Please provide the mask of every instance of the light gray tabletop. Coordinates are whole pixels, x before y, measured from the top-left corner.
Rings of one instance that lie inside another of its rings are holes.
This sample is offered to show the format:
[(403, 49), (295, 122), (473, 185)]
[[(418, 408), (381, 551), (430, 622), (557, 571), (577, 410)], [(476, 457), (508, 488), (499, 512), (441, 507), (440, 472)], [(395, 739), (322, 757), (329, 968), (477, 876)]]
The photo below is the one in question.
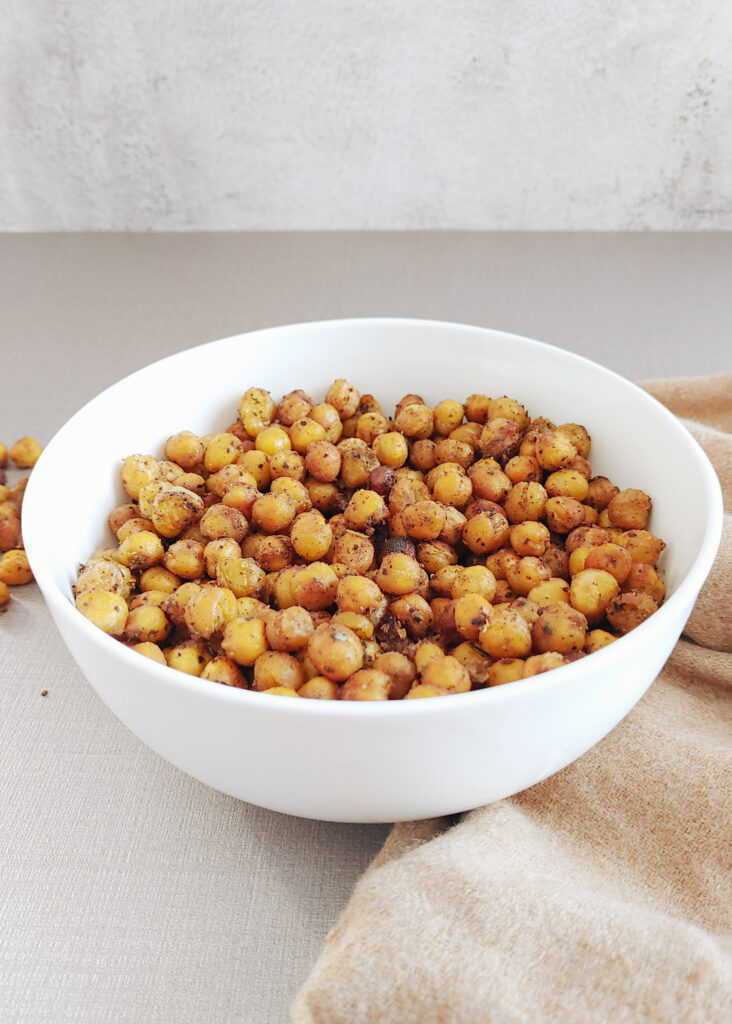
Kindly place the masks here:
[[(11, 607), (0, 618), (0, 889), (0, 1019), (27, 1024), (46, 1022), (279, 1022), (358, 877), (387, 834), (384, 826), (335, 825), (289, 818), (237, 802), (190, 779), (151, 753), (116, 720), (86, 683), (58, 637), (37, 591), (32, 585), (15, 590)], [(222, 336), (277, 323), (354, 315), (405, 315), (464, 321), (533, 336), (588, 356), (634, 379), (719, 372), (730, 368), (729, 326), (732, 321), (732, 234), (596, 234), (240, 234), (0, 236), (0, 439), (7, 444), (28, 433), (44, 444), (71, 413), (109, 383), (158, 357)], [(69, 455), (69, 488), (59, 501), (73, 501), (74, 474), (89, 471), (82, 451)]]

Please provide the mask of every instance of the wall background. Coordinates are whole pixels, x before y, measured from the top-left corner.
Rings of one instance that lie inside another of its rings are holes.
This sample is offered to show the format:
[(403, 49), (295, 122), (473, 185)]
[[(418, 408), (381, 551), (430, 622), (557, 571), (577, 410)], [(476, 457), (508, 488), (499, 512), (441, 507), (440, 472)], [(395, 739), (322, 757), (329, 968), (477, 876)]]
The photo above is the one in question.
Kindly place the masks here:
[(216, 0), (4, 0), (0, 6), (0, 229), (11, 230), (362, 229), (732, 229), (732, 5), (712, 0), (399, 0)]

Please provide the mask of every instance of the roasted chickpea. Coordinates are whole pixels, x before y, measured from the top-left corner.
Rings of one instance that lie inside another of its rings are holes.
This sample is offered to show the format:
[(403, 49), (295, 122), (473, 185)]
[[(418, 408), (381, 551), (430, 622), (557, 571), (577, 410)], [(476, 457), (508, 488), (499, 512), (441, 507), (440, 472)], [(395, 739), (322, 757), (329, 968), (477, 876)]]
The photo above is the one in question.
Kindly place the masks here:
[(557, 432), (566, 436), (574, 446), (578, 455), (585, 459), (589, 456), (591, 447), (591, 441), (589, 433), (584, 426), (574, 423), (565, 423), (555, 428)]
[(587, 633), (584, 649), (586, 654), (591, 654), (615, 641), (616, 637), (604, 630), (600, 629), (594, 629)]
[(651, 498), (641, 490), (631, 488), (619, 492), (612, 498), (607, 506), (608, 515), (611, 523), (625, 531), (634, 530), (644, 530), (647, 525), (651, 510)]
[(589, 548), (584, 564), (584, 568), (605, 570), (615, 577), (618, 583), (622, 585), (627, 578), (633, 564), (629, 552), (622, 546), (613, 543), (609, 543)]
[(488, 686), (496, 686), (516, 681), (523, 678), (524, 667), (525, 663), (521, 658), (505, 658), (494, 662), (489, 668), (488, 681)]
[(512, 548), (504, 547), (490, 554), (486, 560), (486, 566), (493, 574), (496, 580), (506, 580), (508, 567), (517, 565), (521, 557)]
[(484, 458), (472, 466), (468, 473), (472, 486), (474, 497), (483, 498), (496, 502), (503, 502), (512, 489), (512, 485), (510, 479), (495, 462), (493, 458)]
[(310, 445), (321, 442), (325, 442), (325, 436), (326, 432), (322, 426), (312, 419), (306, 417), (297, 420), (289, 427), (289, 435), (293, 449), (303, 455), (306, 453)]
[(553, 472), (546, 478), (544, 485), (548, 495), (552, 497), (570, 497), (582, 503), (587, 496), (589, 487), (588, 480), (575, 469), (568, 468)]
[(89, 591), (80, 594), (76, 599), (76, 606), (79, 611), (96, 626), (109, 635), (119, 637), (123, 635), (128, 615), (128, 607), (126, 601), (117, 593), (106, 591)]
[(514, 485), (505, 499), (504, 506), (505, 513), (509, 521), (514, 524), (530, 520), (538, 521), (543, 517), (547, 500), (547, 494), (545, 489), (540, 483), (533, 481), (524, 481)]
[(307, 472), (317, 480), (324, 482), (331, 482), (337, 479), (341, 466), (341, 454), (335, 445), (326, 440), (321, 439), (313, 442), (307, 449), (305, 457), (305, 464)]
[(469, 641), (477, 642), (482, 628), (491, 620), (493, 609), (489, 601), (482, 595), (474, 592), (465, 594), (455, 599), (453, 611), (455, 626), (460, 635)]
[(539, 653), (552, 651), (564, 654), (582, 650), (585, 643), (588, 623), (585, 615), (568, 604), (560, 601), (543, 606), (539, 610), (538, 616), (532, 627), (532, 639), (534, 647)]
[(436, 445), (432, 440), (423, 438), (414, 442), (411, 447), (409, 460), (411, 465), (417, 470), (423, 472), (427, 472), (436, 466)]
[(457, 599), (467, 594), (478, 594), (484, 597), (489, 604), (493, 600), (496, 588), (496, 579), (492, 571), (483, 565), (459, 566), (452, 583), (451, 595), (453, 599)]
[(177, 464), (183, 471), (193, 471), (203, 463), (205, 448), (199, 437), (190, 431), (184, 430), (168, 438), (165, 447), (166, 458)]
[(272, 650), (293, 652), (306, 647), (314, 631), (312, 619), (307, 610), (303, 607), (292, 606), (272, 614), (269, 618), (266, 625), (266, 635), (269, 646)]
[(339, 696), (339, 688), (336, 683), (322, 676), (312, 676), (298, 691), (298, 696), (311, 699), (317, 699), (336, 700)]
[(372, 668), (359, 670), (344, 682), (341, 691), (341, 700), (388, 700), (390, 695), (391, 683), (390, 677), (381, 671)]
[(212, 579), (216, 578), (217, 570), (217, 566), (220, 559), (226, 557), (241, 557), (243, 553), (242, 549), (238, 543), (232, 538), (224, 537), (209, 542), (205, 544), (203, 553), (206, 572)]
[(369, 538), (360, 533), (348, 529), (333, 545), (332, 552), (332, 562), (343, 564), (361, 573), (367, 572), (373, 564), (374, 558), (374, 546)]
[(542, 469), (551, 472), (568, 467), (577, 455), (577, 450), (568, 435), (555, 430), (548, 430), (540, 435), (536, 443), (535, 456)]
[(238, 465), (249, 474), (253, 477), (260, 492), (270, 486), (272, 478), (272, 474), (270, 466), (270, 458), (263, 452), (255, 450), (251, 450), (243, 453), (238, 460)]
[(439, 402), (434, 408), (434, 429), (437, 434), (446, 437), (462, 423), (464, 414), (463, 404), (455, 400), (447, 399)]
[(364, 652), (361, 642), (355, 633), (346, 626), (323, 623), (317, 627), (308, 644), (308, 654), (313, 664), (320, 674), (335, 682), (344, 682), (362, 667), (364, 659)]
[(417, 672), (421, 674), (429, 663), (434, 660), (444, 657), (444, 652), (441, 646), (434, 642), (425, 640), (419, 643), (415, 649), (414, 654), (414, 661)]
[(612, 628), (621, 634), (625, 634), (638, 626), (657, 610), (657, 602), (648, 594), (635, 591), (630, 591), (620, 594), (611, 599), (606, 607), (607, 618)]
[(483, 456), (493, 458), (505, 463), (517, 453), (520, 441), (520, 429), (514, 421), (503, 417), (499, 417), (487, 421), (481, 432), (478, 448)]
[(452, 656), (443, 656), (430, 661), (421, 672), (421, 682), (423, 686), (434, 687), (444, 690), (450, 693), (461, 693), (468, 692), (471, 688), (471, 681), (468, 671), (462, 663)]
[(470, 421), (482, 424), (486, 422), (488, 418), (490, 406), (492, 399), (488, 396), (484, 394), (473, 394), (468, 397), (464, 405), (466, 418)]
[(404, 627), (410, 636), (417, 639), (422, 639), (431, 631), (433, 619), (432, 611), (427, 601), (417, 593), (410, 593), (398, 598), (390, 604), (390, 612)]
[(423, 571), (416, 559), (408, 555), (400, 553), (393, 553), (387, 555), (383, 558), (376, 577), (376, 581), (384, 593), (396, 596), (401, 596), (417, 590), (422, 577)]
[(375, 453), (365, 445), (361, 447), (341, 451), (342, 459), (340, 476), (344, 486), (348, 488), (367, 487), (371, 472), (379, 467), (379, 461)]
[(207, 509), (200, 521), (200, 527), (203, 537), (208, 541), (228, 537), (240, 543), (248, 531), (248, 522), (244, 515), (236, 509), (219, 502)]
[(340, 440), (343, 428), (339, 414), (335, 407), (328, 403), (320, 403), (315, 405), (309, 415), (313, 419), (321, 425), (326, 432), (326, 440), (334, 444)]
[(534, 587), (550, 578), (551, 572), (542, 559), (534, 556), (524, 556), (517, 563), (509, 565), (506, 574), (507, 581), (512, 591), (517, 594), (526, 597)]
[(556, 533), (564, 534), (568, 533), (584, 522), (584, 512), (582, 504), (574, 498), (566, 497), (549, 497), (545, 504), (544, 513), (549, 529)]
[(352, 496), (344, 513), (346, 523), (351, 530), (368, 530), (373, 529), (388, 520), (389, 512), (383, 497), (374, 491), (366, 489), (356, 490)]
[(491, 513), (481, 512), (467, 520), (461, 538), (468, 548), (476, 555), (486, 555), (499, 549), (509, 537), (510, 529), (508, 521), (503, 513), (499, 511)]
[(156, 590), (169, 594), (174, 592), (181, 585), (181, 580), (172, 572), (162, 566), (155, 566), (144, 571), (141, 575), (139, 583), (140, 589), (144, 592)]
[(137, 500), (140, 490), (146, 485), (161, 478), (158, 462), (150, 455), (137, 454), (126, 457), (122, 463), (121, 478), (123, 486), (131, 498)]
[(305, 682), (305, 672), (300, 662), (293, 656), (280, 650), (267, 650), (259, 654), (254, 662), (253, 685), (255, 690), (262, 691), (269, 690), (274, 687), (285, 687), (297, 692)]
[(569, 598), (570, 590), (569, 583), (564, 578), (556, 577), (551, 577), (532, 587), (526, 596), (531, 601), (540, 606), (546, 604), (550, 604), (560, 602), (569, 603)]
[(129, 519), (121, 525), (117, 533), (117, 537), (120, 544), (129, 537), (144, 530), (152, 532), (155, 532), (155, 527), (151, 519), (143, 517), (137, 516)]
[(623, 591), (633, 591), (648, 594), (659, 606), (662, 602), (665, 595), (665, 585), (655, 568), (646, 562), (633, 562), (626, 578), (622, 585)]
[(204, 588), (192, 594), (185, 606), (184, 617), (185, 623), (192, 636), (208, 639), (222, 631), (236, 616), (236, 597), (228, 588), (212, 587)]
[(655, 566), (661, 553), (666, 546), (662, 540), (645, 530), (632, 530), (618, 534), (616, 542), (629, 552), (633, 563), (640, 562)]
[(445, 513), (443, 508), (436, 502), (429, 500), (417, 502), (404, 508), (401, 514), (403, 526), (409, 536), (419, 540), (434, 540), (438, 538), (443, 528), (445, 521)]
[(288, 450), (282, 450), (269, 457), (269, 466), (273, 482), (278, 479), (284, 477), (303, 482), (305, 478), (305, 462), (303, 456), (296, 452)]
[(116, 559), (124, 565), (133, 570), (144, 570), (163, 561), (164, 550), (160, 537), (149, 531), (142, 531), (129, 537), (121, 543), (116, 553)]
[(544, 524), (530, 520), (525, 522), (514, 525), (511, 529), (509, 537), (512, 548), (520, 557), (527, 556), (541, 557), (547, 549), (551, 539), (549, 530)]
[(131, 649), (156, 662), (163, 665), (167, 665), (165, 657), (160, 647), (156, 644), (152, 642), (141, 642), (143, 643), (132, 644)]
[(200, 677), (204, 669), (211, 659), (212, 655), (204, 643), (198, 640), (191, 639), (164, 650), (165, 659), (169, 667), (193, 676)]
[(274, 493), (270, 492), (263, 495), (256, 500), (252, 508), (252, 520), (266, 533), (275, 534), (287, 529), (292, 524), (296, 514), (296, 503), (287, 493)]
[(451, 463), (446, 465), (447, 471), (434, 479), (432, 487), (432, 495), (435, 500), (443, 505), (463, 509), (473, 494), (473, 486), (471, 481), (459, 465)]
[(570, 588), (570, 603), (572, 607), (582, 612), (590, 624), (595, 624), (601, 621), (608, 605), (618, 594), (620, 589), (615, 577), (605, 570), (599, 569), (584, 569), (572, 577)]
[(205, 468), (208, 473), (216, 473), (225, 466), (236, 463), (239, 458), (243, 453), (242, 443), (236, 435), (226, 432), (222, 432), (211, 437), (206, 445), (203, 460)]
[(546, 672), (559, 667), (567, 663), (566, 659), (561, 653), (554, 651), (550, 651), (545, 653), (529, 656), (524, 663), (523, 678), (527, 678), (539, 674)]
[(530, 654), (532, 643), (531, 634), (528, 624), (518, 611), (510, 608), (495, 610), (492, 617), (481, 630), (479, 636), (479, 645), (488, 654), (497, 659), (510, 658), (524, 658)]
[(82, 567), (73, 588), (75, 597), (84, 592), (98, 590), (116, 593), (126, 599), (129, 597), (134, 582), (132, 574), (126, 566), (108, 559), (99, 559), (91, 562)]
[(143, 605), (130, 609), (127, 619), (124, 632), (126, 640), (133, 643), (142, 643), (146, 642), (159, 643), (165, 639), (170, 631), (170, 624), (161, 608), (153, 605)]
[(252, 666), (257, 660), (268, 648), (265, 623), (260, 619), (256, 618), (250, 619), (234, 618), (225, 624), (221, 645), (226, 655), (239, 665)]
[(304, 482), (313, 507), (324, 513), (330, 513), (345, 508), (348, 500), (335, 483), (323, 482), (309, 476)]
[(523, 431), (529, 426), (529, 418), (525, 408), (516, 400), (505, 396), (490, 400), (488, 408), (488, 419), (492, 420), (501, 418), (513, 421)]
[(9, 457), (15, 464), (20, 469), (33, 467), (40, 456), (41, 452), (41, 448), (37, 441), (31, 437), (23, 437), (14, 443), (7, 453)]
[(276, 418), (287, 428), (300, 419), (310, 416), (313, 406), (312, 400), (308, 394), (300, 388), (284, 395), (276, 409)]
[(260, 431), (272, 422), (276, 413), (276, 406), (268, 391), (260, 388), (249, 388), (242, 397), (239, 404), (239, 415), (246, 433), (252, 438), (256, 438)]
[(216, 580), (219, 586), (230, 590), (237, 598), (258, 596), (261, 592), (265, 576), (264, 571), (254, 559), (225, 556), (217, 559), (216, 570)]
[(375, 612), (383, 607), (384, 598), (381, 590), (374, 581), (362, 576), (347, 576), (338, 581), (336, 592), (336, 599), (339, 611), (351, 611), (371, 618)]
[(229, 658), (222, 656), (217, 656), (207, 663), (201, 673), (200, 678), (241, 689), (248, 689), (247, 680), (236, 664)]
[(403, 654), (391, 650), (376, 657), (373, 667), (388, 676), (390, 681), (389, 694), (390, 699), (402, 699), (408, 691), (416, 677), (416, 668), (413, 662)]
[(314, 611), (325, 609), (335, 601), (339, 580), (331, 566), (323, 562), (316, 561), (301, 569), (292, 578), (292, 592), (299, 605), (306, 609)]
[(610, 501), (619, 493), (619, 489), (606, 477), (602, 476), (596, 476), (589, 479), (588, 493), (585, 499), (586, 503), (599, 510), (606, 508)]
[(395, 423), (396, 429), (408, 438), (415, 440), (431, 437), (434, 427), (434, 417), (433, 410), (423, 403), (413, 402), (401, 408), (395, 416)]
[(512, 484), (529, 481), (541, 483), (543, 479), (543, 473), (540, 466), (535, 458), (527, 455), (516, 455), (507, 462), (504, 468), (504, 472)]
[(436, 464), (454, 463), (466, 470), (472, 465), (476, 450), (469, 444), (456, 439), (442, 438), (435, 445), (434, 453)]
[(425, 541), (420, 544), (417, 550), (417, 559), (424, 569), (430, 574), (436, 573), (443, 567), (456, 564), (458, 560), (457, 552), (452, 546), (441, 541)]
[(344, 420), (354, 415), (358, 410), (361, 397), (360, 392), (344, 378), (339, 378), (333, 382), (326, 394), (326, 402), (331, 405), (338, 411), (340, 418)]

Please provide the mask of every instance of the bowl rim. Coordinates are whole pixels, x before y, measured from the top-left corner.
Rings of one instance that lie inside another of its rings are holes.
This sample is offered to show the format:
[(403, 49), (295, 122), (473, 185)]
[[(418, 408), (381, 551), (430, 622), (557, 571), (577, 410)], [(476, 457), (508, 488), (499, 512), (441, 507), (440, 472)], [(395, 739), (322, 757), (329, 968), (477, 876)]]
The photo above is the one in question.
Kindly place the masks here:
[(722, 488), (709, 458), (685, 425), (651, 394), (610, 368), (569, 350), (527, 336), (483, 326), (431, 318), (369, 316), (314, 320), (269, 326), (219, 338), (183, 349), (140, 367), (104, 388), (65, 421), (47, 444), (29, 480), (24, 499), (23, 517), (24, 539), (35, 578), (50, 610), (105, 654), (128, 662), (131, 671), (143, 669), (168, 688), (182, 688), (201, 696), (207, 693), (215, 700), (247, 704), (254, 699), (257, 707), (272, 706), (287, 714), (373, 717), (436, 714), (460, 707), (468, 709), (482, 703), (510, 701), (567, 681), (588, 671), (583, 658), (548, 672), (512, 682), (511, 686), (495, 686), (472, 691), (467, 701), (465, 694), (449, 694), (439, 700), (350, 701), (286, 700), (260, 704), (265, 692), (236, 688), (174, 671), (139, 654), (97, 628), (79, 612), (57, 584), (43, 561), (33, 556), (41, 516), (35, 515), (36, 493), (43, 488), (43, 469), (63, 444), (66, 431), (92, 407), (102, 403), (109, 392), (122, 387), (152, 369), (192, 352), (245, 339), (253, 342), (259, 337), (316, 328), (335, 330), (360, 325), (383, 327), (419, 327), (426, 330), (451, 330), (468, 335), (491, 335), (495, 338), (561, 354), (561, 358), (611, 376), (636, 392), (638, 399), (651, 406), (691, 448), (701, 467), (708, 504), (703, 541), (688, 572), (662, 606), (635, 630), (593, 654), (595, 667), (610, 669), (614, 660), (624, 660), (628, 642), (644, 643), (651, 633), (675, 617), (678, 609), (700, 589), (711, 568), (721, 540), (723, 520)]

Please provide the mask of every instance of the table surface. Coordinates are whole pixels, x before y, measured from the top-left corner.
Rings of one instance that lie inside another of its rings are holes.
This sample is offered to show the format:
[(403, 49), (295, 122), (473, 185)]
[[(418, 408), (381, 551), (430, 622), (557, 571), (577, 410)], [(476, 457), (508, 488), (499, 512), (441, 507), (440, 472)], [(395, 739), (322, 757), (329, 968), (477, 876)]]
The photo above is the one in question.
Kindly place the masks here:
[[(63, 646), (35, 586), (15, 589), (10, 608), (0, 618), (0, 803), (4, 811), (0, 839), (0, 1018), (4, 1021), (144, 1022), (150, 1021), (279, 1023), (356, 881), (386, 836), (386, 826), (342, 825), (295, 819), (246, 805), (203, 786), (158, 758), (125, 729), (98, 699)], [(121, 376), (159, 357), (208, 340), (276, 323), (359, 315), (407, 315), (475, 323), (536, 337), (593, 358), (633, 379), (719, 372), (730, 368), (729, 325), (732, 320), (732, 234), (271, 233), (265, 234), (67, 235), (0, 235), (0, 438), (7, 444), (27, 433), (44, 443), (79, 406)], [(73, 500), (73, 464), (69, 466), (69, 493), (58, 500)]]

